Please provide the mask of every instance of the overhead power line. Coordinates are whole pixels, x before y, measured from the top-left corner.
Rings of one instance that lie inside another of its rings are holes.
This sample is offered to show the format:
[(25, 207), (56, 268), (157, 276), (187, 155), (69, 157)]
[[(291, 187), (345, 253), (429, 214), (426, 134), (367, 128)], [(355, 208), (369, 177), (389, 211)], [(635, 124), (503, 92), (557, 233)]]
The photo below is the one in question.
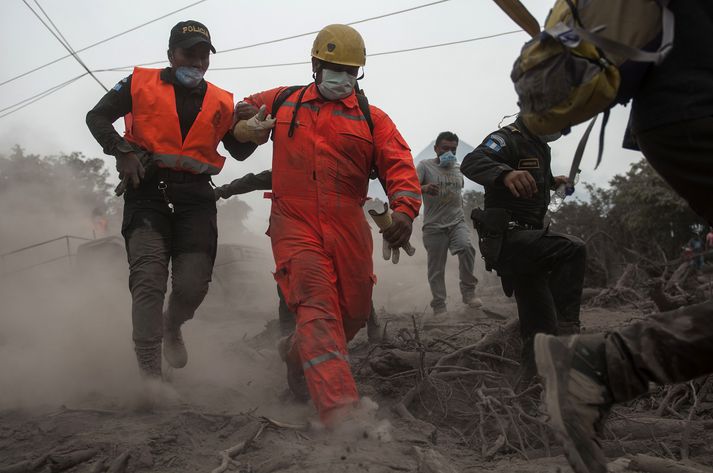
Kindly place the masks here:
[[(299, 34), (279, 38), (240, 46), (230, 48), (223, 50), (219, 50), (214, 54), (220, 54), (240, 50), (248, 49), (265, 45), (283, 42), (289, 40), (316, 34), (321, 30), (316, 30)], [(451, 0), (438, 0), (408, 8), (351, 22), (345, 24), (350, 25), (354, 25), (401, 14), (432, 6), (450, 1)], [(150, 66), (168, 62), (164, 59), (138, 64), (135, 66)], [(111, 68), (110, 70), (123, 70), (130, 67), (133, 69), (134, 65)]]
[(67, 86), (75, 82), (88, 74), (85, 72), (60, 84), (54, 86), (31, 97), (25, 99), (8, 107), (3, 108), (0, 112), (5, 112), (5, 113), (0, 114), (0, 118), (2, 118), (18, 111), (46, 97), (55, 93)]
[[(190, 4), (138, 25), (86, 46), (75, 51), (75, 53), (80, 53), (87, 50), (137, 30), (138, 29), (160, 20), (197, 5), (205, 2), (208, 0), (200, 0)], [(60, 61), (73, 56), (71, 53), (63, 56), (44, 64), (0, 82), (0, 86), (7, 84), (35, 72), (45, 68)]]
[(69, 43), (39, 3), (39, 0), (34, 0), (36, 4), (45, 16), (52, 26), (48, 25), (43, 19), (30, 5), (26, 0), (22, 0), (24, 4), (28, 7), (38, 19), (50, 32), (77, 61), (87, 72), (104, 90), (108, 92), (108, 88), (98, 79), (88, 67), (74, 51)]
[[(435, 44), (402, 49), (367, 54), (367, 58), (372, 57), (396, 54), (436, 48), (479, 41), (522, 32), (523, 30), (519, 29), (506, 32), (499, 33), (491, 35), (477, 37), (461, 40)], [(277, 67), (310, 64), (310, 61), (295, 62), (257, 65), (237, 66), (227, 67), (213, 67), (209, 69), (213, 71), (238, 70), (253, 69)]]
[[(410, 52), (473, 42), (509, 35), (522, 32), (524, 30), (514, 30), (495, 34), (448, 42), (402, 49), (374, 53), (367, 56), (369, 57), (389, 55)], [(49, 89), (8, 107), (0, 111), (1, 112), (12, 109), (32, 99), (32, 101), (14, 110), (12, 110), (0, 116), (1, 118), (15, 112), (36, 101), (56, 91), (74, 81), (88, 74), (85, 73), (64, 83)], [(310, 61), (300, 61), (294, 62), (269, 64), (241, 66), (210, 68), (213, 71), (238, 70), (267, 68), (276, 67), (310, 64)], [(122, 68), (113, 68), (111, 69), (103, 69), (93, 70), (94, 73), (105, 72), (121, 72)]]

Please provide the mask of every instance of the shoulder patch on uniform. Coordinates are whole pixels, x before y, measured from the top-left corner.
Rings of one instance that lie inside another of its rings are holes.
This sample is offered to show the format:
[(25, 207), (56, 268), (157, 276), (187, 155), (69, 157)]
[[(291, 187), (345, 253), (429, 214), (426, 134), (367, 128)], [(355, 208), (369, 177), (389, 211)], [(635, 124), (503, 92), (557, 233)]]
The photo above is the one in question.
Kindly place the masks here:
[(118, 92), (123, 86), (125, 84), (128, 82), (128, 77), (125, 77), (115, 85), (112, 89), (113, 90)]
[(536, 169), (540, 168), (539, 160), (536, 158), (527, 158), (519, 160), (518, 165), (518, 169)]
[(497, 134), (493, 134), (488, 137), (485, 143), (485, 147), (486, 146), (494, 151), (498, 151), (504, 147), (506, 147), (506, 143), (503, 137)]

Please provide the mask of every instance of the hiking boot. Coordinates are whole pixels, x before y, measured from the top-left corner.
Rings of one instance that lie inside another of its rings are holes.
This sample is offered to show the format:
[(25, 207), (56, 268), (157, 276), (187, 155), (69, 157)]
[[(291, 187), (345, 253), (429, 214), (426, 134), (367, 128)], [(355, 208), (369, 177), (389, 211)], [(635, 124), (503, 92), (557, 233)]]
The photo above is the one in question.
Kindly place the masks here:
[(164, 314), (163, 335), (163, 351), (164, 357), (170, 366), (174, 368), (182, 368), (186, 366), (188, 357), (180, 326), (176, 326), (168, 321), (168, 317)]
[(603, 335), (560, 337), (538, 333), (534, 340), (534, 346), (537, 368), (545, 384), (545, 402), (552, 426), (558, 431), (563, 441), (565, 454), (575, 473), (607, 473), (606, 462), (597, 435), (612, 403), (612, 397), (608, 387)]
[(445, 305), (443, 306), (441, 306), (433, 307), (433, 315), (435, 316), (444, 315), (447, 313), (447, 309)]
[(158, 343), (145, 345), (141, 344), (135, 344), (135, 351), (141, 377), (145, 379), (151, 379), (162, 380), (161, 353), (161, 345), (159, 341)]
[(277, 348), (281, 359), (286, 363), (287, 369), (287, 383), (290, 390), (297, 401), (302, 402), (308, 402), (310, 397), (302, 367), (299, 363), (293, 360), (288, 356), (291, 349), (293, 334), (281, 338), (278, 342)]
[(463, 303), (467, 305), (468, 307), (473, 308), (479, 308), (483, 306), (482, 300), (474, 295), (463, 296)]

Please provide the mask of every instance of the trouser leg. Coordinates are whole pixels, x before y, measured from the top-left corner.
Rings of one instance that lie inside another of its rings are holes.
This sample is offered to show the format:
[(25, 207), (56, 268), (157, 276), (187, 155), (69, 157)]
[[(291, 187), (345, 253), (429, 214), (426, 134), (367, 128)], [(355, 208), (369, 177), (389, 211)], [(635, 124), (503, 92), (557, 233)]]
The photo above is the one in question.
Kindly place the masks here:
[(449, 239), (447, 233), (441, 229), (423, 229), (423, 240), (424, 246), (427, 252), (427, 264), (428, 280), (432, 295), (431, 307), (435, 309), (440, 308), (445, 308), (446, 302), (445, 267), (448, 253)]
[(549, 286), (557, 312), (558, 335), (568, 335), (580, 332), (580, 313), (581, 297), (584, 281), (584, 275), (586, 263), (586, 248), (584, 242), (574, 237), (555, 234), (548, 234), (543, 238), (552, 242), (553, 246), (558, 247), (559, 256), (551, 271), (549, 279)]
[(161, 361), (160, 354), (162, 335), (162, 312), (167, 283), (171, 238), (170, 218), (164, 211), (148, 208), (136, 208), (132, 203), (126, 202), (122, 232), (124, 234), (129, 265), (129, 286), (132, 297), (132, 321), (133, 329), (132, 336), (139, 365), (143, 374), (158, 376), (161, 371)]
[[(346, 338), (339, 305), (339, 300), (336, 288), (336, 277), (332, 260), (320, 251), (302, 251), (293, 255), (283, 268), (277, 268), (277, 278), (289, 306), (296, 309), (297, 323), (288, 362), (300, 364), (304, 372), (309, 393), (323, 422), (328, 423), (334, 410), (359, 400), (356, 384), (353, 378), (347, 356)], [(279, 249), (276, 258), (280, 258)]]
[(280, 333), (283, 336), (288, 336), (294, 332), (296, 323), (296, 318), (294, 313), (289, 310), (286, 300), (278, 284), (277, 289), (279, 300), (278, 313), (278, 317)]
[(550, 292), (546, 274), (538, 273), (531, 274), (520, 274), (510, 277), (514, 291), (514, 295), (517, 303), (522, 343), (522, 359), (527, 362), (532, 362), (534, 358), (533, 344), (536, 333), (556, 334), (557, 328), (557, 322), (555, 304)]
[(464, 301), (474, 296), (475, 291), (478, 281), (474, 274), (474, 265), (476, 252), (470, 238), (470, 230), (465, 222), (461, 222), (451, 228), (449, 234), (449, 242), (451, 253), (457, 256), (459, 261), (459, 282), (461, 294)]
[(664, 384), (684, 382), (704, 375), (713, 374), (713, 300), (703, 303), (649, 316), (644, 320), (632, 324), (619, 331), (606, 334), (606, 352), (608, 376), (613, 396), (617, 402), (626, 401), (646, 392), (649, 382)]
[(671, 186), (674, 190), (686, 200), (694, 211), (705, 218), (709, 223), (713, 225), (713, 205), (711, 199), (711, 190), (713, 186), (713, 116), (663, 126), (638, 133), (636, 137), (643, 154), (652, 166)]
[(204, 299), (209, 287), (217, 249), (217, 227), (215, 206), (212, 202), (210, 205), (191, 205), (177, 206), (173, 221), (173, 237), (171, 254), (172, 258), (172, 291), (169, 298), (167, 313), (167, 322), (173, 326), (178, 327), (191, 318)]

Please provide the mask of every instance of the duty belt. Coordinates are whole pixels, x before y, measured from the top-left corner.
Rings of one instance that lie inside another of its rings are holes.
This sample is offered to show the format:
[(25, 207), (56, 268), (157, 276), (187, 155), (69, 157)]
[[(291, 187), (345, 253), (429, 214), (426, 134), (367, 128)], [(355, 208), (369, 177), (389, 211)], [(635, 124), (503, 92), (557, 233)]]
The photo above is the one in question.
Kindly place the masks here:
[(211, 180), (211, 176), (207, 174), (195, 174), (188, 172), (165, 168), (159, 168), (156, 174), (159, 181), (164, 181), (178, 183), (207, 182)]
[(508, 230), (541, 230), (543, 225), (536, 225), (514, 221), (509, 221), (508, 224)]

